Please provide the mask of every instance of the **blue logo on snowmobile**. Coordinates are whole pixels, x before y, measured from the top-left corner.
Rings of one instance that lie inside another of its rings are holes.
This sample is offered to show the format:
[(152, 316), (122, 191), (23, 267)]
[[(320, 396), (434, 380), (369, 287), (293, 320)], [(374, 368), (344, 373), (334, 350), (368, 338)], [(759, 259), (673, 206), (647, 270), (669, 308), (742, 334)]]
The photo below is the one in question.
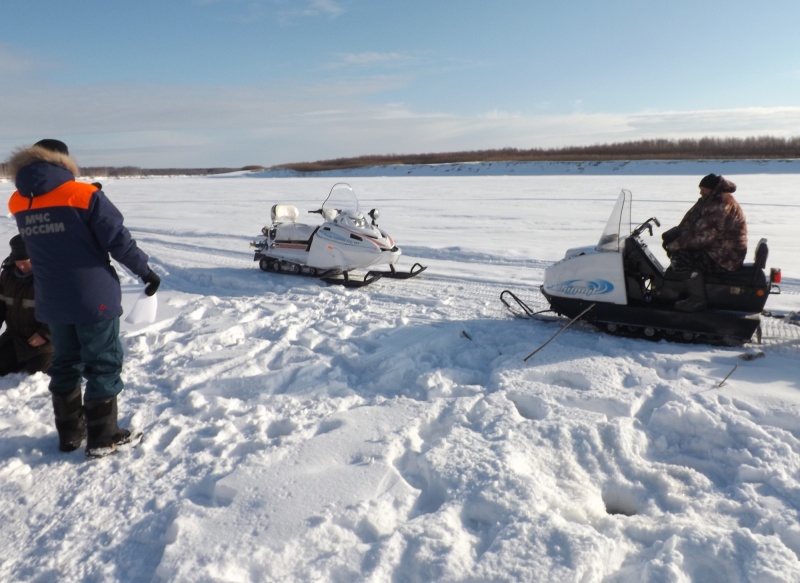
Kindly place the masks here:
[(584, 296), (601, 295), (609, 293), (614, 290), (614, 285), (609, 281), (600, 279), (592, 280), (575, 279), (562, 282), (552, 287), (553, 291), (558, 291), (568, 295), (577, 295)]

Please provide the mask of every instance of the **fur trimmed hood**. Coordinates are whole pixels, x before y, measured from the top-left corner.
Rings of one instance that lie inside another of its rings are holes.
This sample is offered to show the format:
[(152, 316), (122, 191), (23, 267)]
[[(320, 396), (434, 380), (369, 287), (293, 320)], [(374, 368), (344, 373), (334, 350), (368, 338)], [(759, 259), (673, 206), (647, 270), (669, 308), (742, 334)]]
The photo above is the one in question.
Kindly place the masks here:
[(720, 175), (720, 180), (713, 192), (714, 194), (721, 193), (732, 193), (736, 192), (737, 188), (735, 183), (721, 176)]
[(12, 175), (19, 194), (24, 197), (31, 199), (49, 192), (69, 181), (74, 181), (79, 171), (77, 164), (67, 153), (52, 150), (38, 145), (18, 149), (8, 161), (9, 170)]
[(76, 177), (79, 173), (79, 168), (75, 160), (68, 155), (50, 150), (39, 146), (35, 146), (23, 147), (15, 151), (8, 160), (7, 164), (10, 175), (16, 179), (19, 170), (34, 163), (41, 162), (49, 163), (63, 168), (69, 171)]

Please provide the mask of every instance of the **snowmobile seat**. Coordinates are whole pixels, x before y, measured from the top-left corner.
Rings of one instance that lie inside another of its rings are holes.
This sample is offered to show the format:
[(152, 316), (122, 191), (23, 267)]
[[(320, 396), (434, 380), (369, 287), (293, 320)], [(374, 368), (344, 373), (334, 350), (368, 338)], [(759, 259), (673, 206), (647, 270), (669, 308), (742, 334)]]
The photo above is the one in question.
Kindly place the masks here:
[(768, 253), (767, 238), (761, 238), (758, 243), (755, 250), (755, 260), (754, 265), (758, 268), (762, 270), (766, 268), (766, 264)]
[(295, 223), (299, 217), (299, 211), (296, 206), (288, 204), (276, 204), (272, 206), (271, 213), (271, 219), (273, 224), (278, 223)]
[(274, 204), (271, 210), (271, 217), (273, 226), (270, 232), (271, 238), (277, 241), (292, 243), (308, 243), (318, 227), (313, 225), (309, 225), (296, 222), (299, 217), (299, 212), (296, 206), (288, 204)]
[[(764, 279), (763, 273), (765, 269), (768, 256), (767, 238), (761, 238), (756, 247), (754, 254), (754, 262), (750, 268), (751, 274), (750, 285), (763, 285), (763, 282), (758, 280)], [(742, 269), (746, 269), (749, 265), (745, 264)]]
[(310, 244), (311, 239), (317, 230), (317, 226), (299, 223), (281, 223), (274, 226), (272, 230), (274, 234), (272, 238), (276, 241), (287, 243), (297, 243)]
[(767, 238), (761, 238), (758, 243), (755, 250), (753, 263), (746, 263), (739, 269), (733, 272), (706, 274), (706, 280), (710, 283), (722, 283), (728, 285), (762, 286), (766, 285), (766, 277), (764, 273), (768, 254)]

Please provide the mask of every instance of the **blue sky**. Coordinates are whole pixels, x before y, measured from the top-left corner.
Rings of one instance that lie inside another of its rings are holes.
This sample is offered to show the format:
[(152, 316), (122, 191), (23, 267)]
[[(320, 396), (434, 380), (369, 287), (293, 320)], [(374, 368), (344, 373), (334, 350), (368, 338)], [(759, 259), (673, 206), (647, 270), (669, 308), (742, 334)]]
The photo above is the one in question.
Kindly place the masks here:
[(467, 0), (82, 0), (73, 1), (27, 0), (4, 5), (0, 53), (0, 112), (0, 158), (45, 136), (66, 140), (79, 164), (182, 167), (265, 165), (363, 155), (458, 151), (507, 147), (544, 148), (655, 138), (800, 135), (800, 3), (796, 0), (670, 0), (496, 0), (492, 3)]

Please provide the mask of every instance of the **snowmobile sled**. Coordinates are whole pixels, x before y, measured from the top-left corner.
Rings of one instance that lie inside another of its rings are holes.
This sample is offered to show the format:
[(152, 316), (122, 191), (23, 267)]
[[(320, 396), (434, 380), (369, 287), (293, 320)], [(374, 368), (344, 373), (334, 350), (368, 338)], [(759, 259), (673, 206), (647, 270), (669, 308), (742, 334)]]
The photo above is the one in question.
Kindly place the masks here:
[[(624, 189), (620, 195), (597, 245), (570, 249), (565, 254), (564, 258), (545, 269), (544, 282), (540, 289), (552, 309), (535, 313), (512, 293), (506, 290), (501, 295), (501, 300), (511, 309), (510, 301), (516, 301), (528, 317), (551, 312), (573, 319), (580, 318), (602, 330), (614, 334), (689, 342), (700, 342), (733, 346), (749, 342), (757, 331), (760, 342), (760, 317), (769, 295), (780, 292), (781, 269), (771, 268), (768, 277), (765, 272), (768, 250), (766, 239), (761, 239), (755, 249), (755, 260), (734, 272), (704, 274), (707, 309), (688, 313), (675, 309), (675, 303), (689, 296), (686, 277), (664, 268), (644, 240), (644, 231), (653, 236), (653, 226), (660, 227), (659, 221), (654, 216), (631, 230), (631, 193)], [(625, 236), (621, 231), (624, 227), (631, 233)]]
[[(337, 183), (331, 189), (321, 208), (307, 213), (321, 215), (324, 221), (321, 225), (299, 224), (299, 212), (296, 206), (288, 204), (275, 204), (271, 210), (271, 224), (262, 228), (263, 238), (250, 243), (255, 248), (254, 259), (263, 271), (317, 277), (329, 283), (355, 287), (365, 286), (383, 277), (402, 279), (414, 277), (426, 269), (417, 262), (408, 272), (400, 272), (394, 267), (401, 255), (401, 250), (387, 233), (378, 227), (379, 210), (373, 208), (366, 216), (361, 212), (356, 194), (347, 183)], [(368, 270), (362, 278), (355, 278), (349, 273), (353, 270)], [(369, 269), (381, 265), (387, 265), (389, 270), (373, 270)]]

